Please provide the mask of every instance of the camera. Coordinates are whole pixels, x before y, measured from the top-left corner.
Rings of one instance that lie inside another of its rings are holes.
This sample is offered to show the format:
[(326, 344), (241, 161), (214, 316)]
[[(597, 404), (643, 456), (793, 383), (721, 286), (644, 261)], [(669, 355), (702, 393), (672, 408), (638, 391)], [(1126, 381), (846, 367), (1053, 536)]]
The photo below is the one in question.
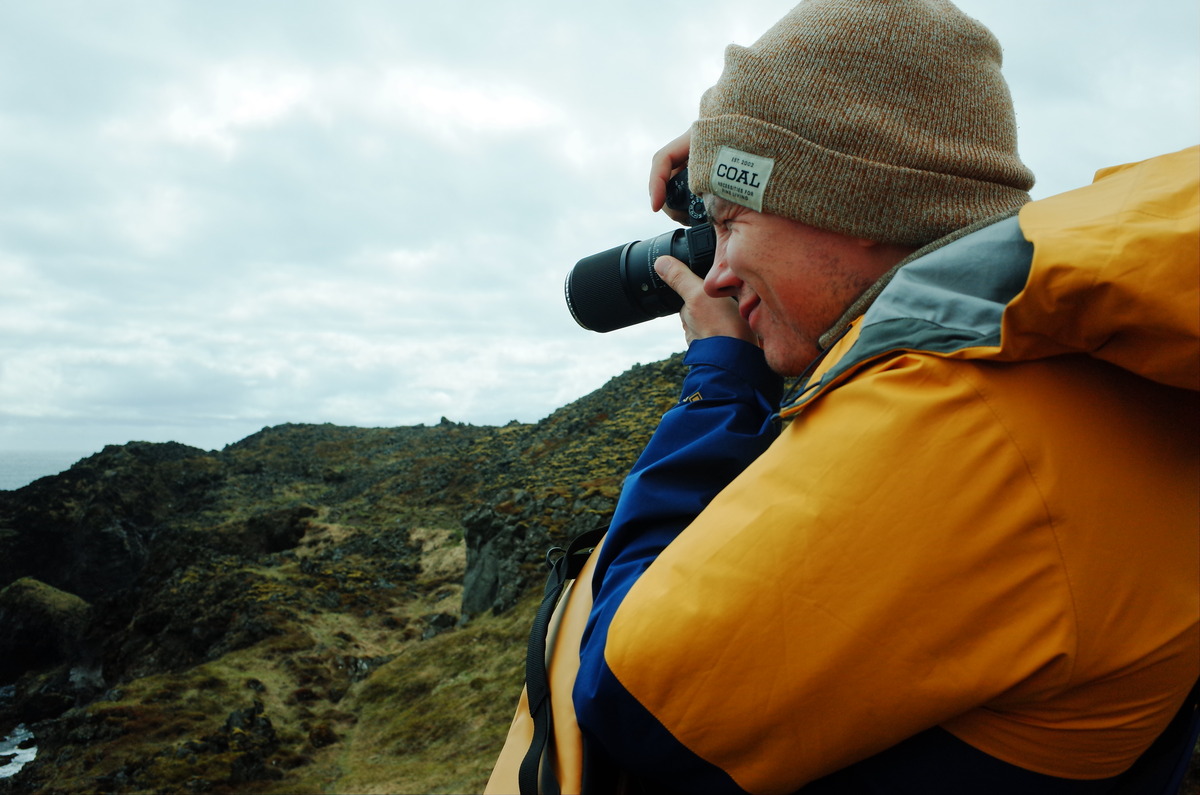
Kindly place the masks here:
[(631, 242), (581, 259), (567, 275), (565, 283), (566, 303), (573, 317), (583, 328), (599, 332), (607, 332), (678, 312), (684, 302), (656, 273), (653, 266), (659, 256), (670, 255), (682, 261), (702, 279), (711, 267), (715, 249), (715, 234), (707, 219), (702, 200), (688, 190), (686, 168), (670, 180), (667, 187), (667, 206), (686, 213), (689, 226), (667, 232), (647, 240)]

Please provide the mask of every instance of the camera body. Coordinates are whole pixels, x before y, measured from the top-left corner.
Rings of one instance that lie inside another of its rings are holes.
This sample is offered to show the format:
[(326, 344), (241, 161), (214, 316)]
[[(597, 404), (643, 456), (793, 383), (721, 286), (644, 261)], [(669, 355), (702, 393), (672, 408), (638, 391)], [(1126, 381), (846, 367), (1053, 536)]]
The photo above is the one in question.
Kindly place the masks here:
[(573, 317), (583, 328), (599, 332), (607, 332), (678, 312), (684, 304), (682, 300), (658, 275), (652, 266), (660, 256), (670, 255), (683, 262), (702, 279), (711, 267), (715, 250), (715, 234), (707, 219), (702, 201), (688, 190), (686, 168), (669, 181), (667, 188), (667, 205), (687, 214), (690, 226), (666, 232), (648, 240), (631, 242), (581, 259), (567, 275), (564, 287), (566, 302)]

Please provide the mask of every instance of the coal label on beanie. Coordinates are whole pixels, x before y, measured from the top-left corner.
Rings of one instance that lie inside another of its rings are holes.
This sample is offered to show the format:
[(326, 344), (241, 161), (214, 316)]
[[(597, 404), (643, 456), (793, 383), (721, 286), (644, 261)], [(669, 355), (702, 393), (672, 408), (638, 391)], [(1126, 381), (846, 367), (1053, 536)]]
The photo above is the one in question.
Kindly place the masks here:
[(763, 195), (769, 181), (774, 165), (773, 158), (750, 154), (728, 146), (722, 146), (717, 154), (711, 177), (711, 187), (714, 194), (727, 200), (760, 212), (762, 208)]

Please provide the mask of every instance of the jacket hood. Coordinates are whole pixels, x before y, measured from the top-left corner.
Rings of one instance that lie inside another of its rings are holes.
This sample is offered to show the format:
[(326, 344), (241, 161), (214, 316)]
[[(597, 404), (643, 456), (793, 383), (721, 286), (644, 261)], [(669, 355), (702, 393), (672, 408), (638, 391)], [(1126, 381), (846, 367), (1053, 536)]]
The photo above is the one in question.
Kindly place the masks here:
[(781, 413), (785, 416), (870, 362), (895, 351), (915, 351), (955, 358), (1018, 362), (1065, 354), (1088, 354), (1165, 385), (1200, 391), (1200, 146), (1138, 163), (1101, 170), (1090, 186), (1024, 205), (1019, 214), (993, 223), (915, 258), (899, 269), (869, 308), (831, 349), (804, 386), (800, 397)]

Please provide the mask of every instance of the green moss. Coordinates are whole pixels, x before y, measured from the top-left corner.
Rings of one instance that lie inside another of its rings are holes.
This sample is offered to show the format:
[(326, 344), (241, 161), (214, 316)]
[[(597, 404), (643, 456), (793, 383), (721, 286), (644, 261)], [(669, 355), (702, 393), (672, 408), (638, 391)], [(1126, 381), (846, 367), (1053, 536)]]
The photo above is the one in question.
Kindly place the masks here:
[(21, 610), (37, 609), (52, 615), (67, 616), (78, 615), (88, 609), (88, 603), (79, 597), (56, 588), (33, 578), (26, 577), (17, 580), (0, 590), (0, 604), (10, 605)]

